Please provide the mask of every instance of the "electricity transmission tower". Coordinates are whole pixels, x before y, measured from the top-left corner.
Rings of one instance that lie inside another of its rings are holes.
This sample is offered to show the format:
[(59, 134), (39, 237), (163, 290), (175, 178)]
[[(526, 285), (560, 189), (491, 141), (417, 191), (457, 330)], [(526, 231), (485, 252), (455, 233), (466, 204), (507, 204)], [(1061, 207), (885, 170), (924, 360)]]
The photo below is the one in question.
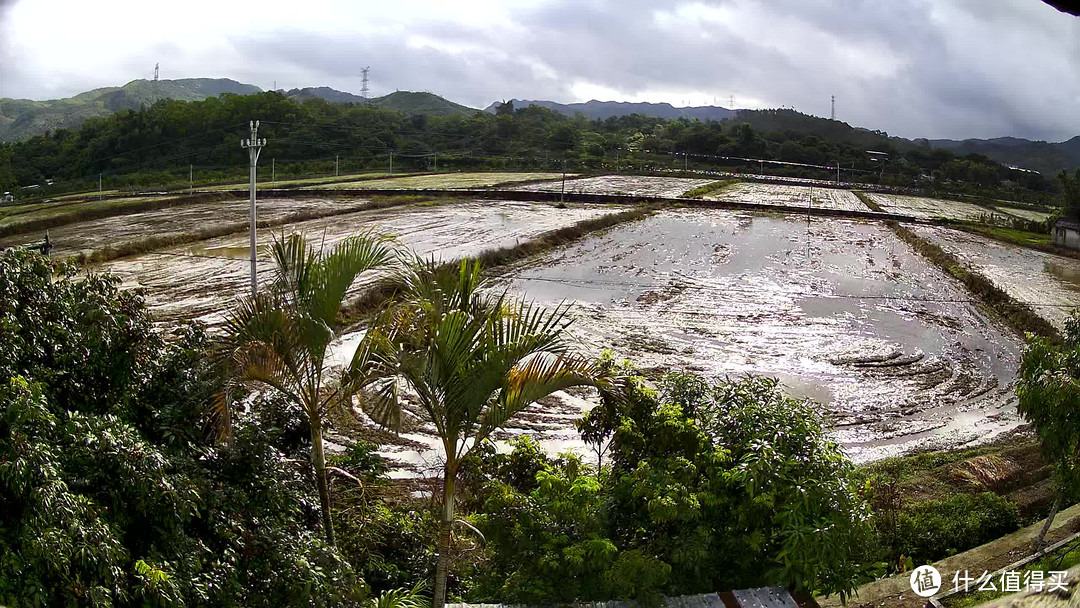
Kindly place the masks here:
[(368, 87), (369, 80), (368, 73), (369, 75), (370, 65), (361, 69), (362, 74), (361, 93), (361, 97), (365, 103), (368, 101), (369, 93), (369, 85)]
[(835, 95), (831, 95), (831, 120), (836, 120), (835, 107)]
[(250, 195), (250, 262), (251, 296), (255, 297), (257, 290), (256, 245), (256, 223), (257, 219), (256, 206), (256, 167), (261, 150), (266, 144), (266, 138), (259, 140), (258, 135), (259, 121), (253, 121), (249, 123), (250, 129), (250, 138), (241, 140), (241, 146), (249, 151), (250, 169), (250, 181), (249, 185)]
[(155, 64), (153, 81), (156, 82), (159, 80), (159, 63)]

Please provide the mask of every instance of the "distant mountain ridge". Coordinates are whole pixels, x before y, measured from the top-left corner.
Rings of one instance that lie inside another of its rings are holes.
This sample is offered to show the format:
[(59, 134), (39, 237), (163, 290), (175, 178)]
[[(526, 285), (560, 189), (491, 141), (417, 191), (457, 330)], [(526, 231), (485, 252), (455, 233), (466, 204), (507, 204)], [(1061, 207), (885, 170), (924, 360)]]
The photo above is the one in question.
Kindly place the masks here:
[[(604, 120), (608, 118), (636, 114), (668, 119), (684, 118), (702, 120), (723, 120), (734, 117), (739, 111), (716, 106), (701, 106), (677, 108), (668, 103), (630, 102), (623, 102), (591, 100), (587, 102), (564, 104), (542, 100), (525, 100), (511, 99), (515, 108), (522, 108), (532, 105), (544, 107), (560, 113), (571, 116), (580, 113), (589, 119)], [(485, 108), (485, 112), (494, 113), (503, 102), (495, 102)]]
[(77, 129), (86, 119), (106, 116), (117, 111), (128, 109), (136, 109), (163, 99), (194, 101), (229, 93), (243, 95), (261, 92), (259, 87), (227, 79), (193, 78), (185, 79), (152, 81), (141, 79), (132, 81), (121, 87), (108, 87), (91, 90), (69, 98), (40, 101), (20, 99), (0, 99), (0, 141), (17, 141), (53, 130), (64, 128)]
[(949, 150), (958, 155), (964, 155), (973, 153), (980, 154), (1004, 164), (1037, 171), (1049, 177), (1064, 168), (1080, 167), (1080, 135), (1065, 141), (1057, 142), (1033, 141), (1021, 138), (1003, 137), (988, 139), (968, 139), (960, 141), (944, 139), (926, 140), (931, 147)]

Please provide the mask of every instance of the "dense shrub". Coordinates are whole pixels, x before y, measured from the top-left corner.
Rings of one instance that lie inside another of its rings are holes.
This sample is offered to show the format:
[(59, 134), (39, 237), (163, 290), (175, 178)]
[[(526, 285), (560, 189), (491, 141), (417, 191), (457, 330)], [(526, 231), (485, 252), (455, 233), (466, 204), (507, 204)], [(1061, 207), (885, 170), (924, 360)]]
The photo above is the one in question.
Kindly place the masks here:
[(1003, 497), (989, 492), (977, 494), (958, 494), (947, 498), (914, 503), (902, 510), (898, 517), (898, 549), (900, 554), (911, 558), (914, 564), (930, 563), (959, 552), (981, 545), (1018, 529), (1020, 524), (1018, 508)]
[(0, 574), (0, 604), (12, 606), (217, 605), (229, 606), (342, 605), (361, 598), (359, 583), (340, 555), (322, 542), (316, 529), (318, 501), (313, 501), (304, 462), (285, 458), (288, 417), (273, 415), (273, 404), (254, 404), (237, 416), (233, 446), (217, 447), (203, 431), (203, 412), (210, 395), (220, 388), (220, 378), (205, 361), (206, 334), (189, 327), (167, 342), (154, 330), (138, 296), (118, 290), (115, 279), (101, 276), (78, 277), (35, 254), (10, 250), (0, 255)]
[(469, 484), (486, 483), (471, 501), (479, 512), (473, 519), (488, 541), (490, 558), (477, 564), (479, 582), (470, 599), (509, 602), (565, 602), (614, 598), (654, 601), (662, 594), (675, 595), (778, 584), (809, 592), (848, 594), (859, 582), (870, 533), (868, 508), (852, 487), (852, 465), (825, 435), (820, 418), (808, 403), (785, 398), (772, 379), (750, 378), (713, 385), (694, 375), (667, 376), (657, 392), (638, 378), (628, 377), (624, 394), (608, 393), (580, 425), (584, 439), (606, 452), (607, 465), (599, 471), (572, 457), (549, 459), (535, 444), (523, 439), (509, 455), (484, 454), (468, 478)]

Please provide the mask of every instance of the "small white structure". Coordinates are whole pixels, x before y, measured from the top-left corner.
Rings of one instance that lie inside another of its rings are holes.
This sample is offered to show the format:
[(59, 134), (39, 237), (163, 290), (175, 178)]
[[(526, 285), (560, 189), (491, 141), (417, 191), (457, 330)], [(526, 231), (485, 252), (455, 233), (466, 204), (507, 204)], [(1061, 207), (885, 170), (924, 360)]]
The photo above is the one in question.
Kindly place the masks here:
[(1063, 247), (1069, 249), (1080, 250), (1080, 221), (1068, 219), (1061, 219), (1055, 222), (1052, 234), (1052, 241), (1055, 246)]

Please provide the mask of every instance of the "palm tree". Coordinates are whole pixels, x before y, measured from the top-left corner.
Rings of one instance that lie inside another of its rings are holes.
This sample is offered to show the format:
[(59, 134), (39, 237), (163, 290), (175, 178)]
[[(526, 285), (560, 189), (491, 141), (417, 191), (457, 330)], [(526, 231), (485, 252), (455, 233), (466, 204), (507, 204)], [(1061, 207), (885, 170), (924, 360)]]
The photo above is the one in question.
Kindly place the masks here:
[(466, 260), (456, 269), (418, 260), (402, 279), (405, 292), (372, 323), (342, 379), (372, 418), (386, 427), (400, 428), (402, 406), (397, 394), (403, 385), (414, 393), (440, 439), (445, 455), (443, 475), (443, 504), (433, 596), (434, 608), (445, 607), (451, 528), (454, 522), (455, 483), (463, 458), (513, 416), (554, 391), (578, 385), (596, 385), (602, 381), (600, 369), (594, 362), (570, 353), (564, 331), (570, 322), (564, 305), (549, 312), (521, 300), (485, 295), (480, 262)]
[(310, 427), (311, 456), (320, 498), (323, 525), (328, 543), (334, 545), (322, 432), (324, 417), (328, 409), (339, 400), (338, 383), (324, 386), (327, 349), (335, 336), (334, 325), (347, 291), (359, 275), (370, 270), (389, 267), (396, 254), (387, 238), (366, 233), (343, 240), (326, 252), (311, 250), (303, 236), (295, 234), (275, 240), (270, 249), (277, 266), (271, 286), (252, 297), (243, 297), (225, 321), (223, 336), (217, 346), (216, 355), (231, 376), (226, 392), (219, 396), (214, 406), (225, 441), (231, 438), (231, 411), (225, 395), (238, 384), (253, 388), (271, 388), (302, 408)]

